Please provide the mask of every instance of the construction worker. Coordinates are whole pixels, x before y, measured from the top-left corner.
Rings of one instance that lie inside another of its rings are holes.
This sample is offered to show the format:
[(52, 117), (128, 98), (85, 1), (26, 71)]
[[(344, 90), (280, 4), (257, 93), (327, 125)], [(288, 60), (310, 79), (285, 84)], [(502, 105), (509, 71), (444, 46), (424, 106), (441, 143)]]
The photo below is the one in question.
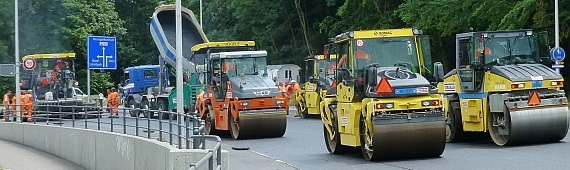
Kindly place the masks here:
[(194, 113), (197, 113), (198, 107), (198, 101), (202, 101), (200, 100), (204, 99), (204, 95), (205, 93), (203, 89), (200, 89), (199, 93), (198, 94), (196, 99), (197, 101), (195, 103), (195, 109)]
[[(27, 122), (32, 122), (33, 106), (33, 99), (30, 91), (26, 91), (28, 92), (23, 92), (22, 103), (22, 113), (27, 113)], [(23, 116), (25, 114), (22, 114), (22, 118)]]
[(112, 107), (111, 102), (111, 98), (110, 93), (111, 95), (111, 89), (107, 89), (107, 110), (106, 108), (107, 112), (111, 113), (111, 109), (110, 108)]
[[(15, 94), (12, 98), (12, 107), (13, 113), (12, 111), (13, 115), (13, 119), (15, 122), (18, 113), (17, 112), (17, 107), (21, 107), (17, 105), (16, 100), (16, 96)], [(20, 102), (22, 102), (21, 100)], [(20, 111), (21, 113), (21, 110)]]
[[(299, 84), (294, 80), (292, 80), (291, 83), (292, 83), (292, 87), (291, 87), (293, 92), (291, 93), (296, 93), (300, 88)], [(299, 109), (299, 105), (297, 101), (295, 99), (295, 106), (297, 110), (296, 116), (295, 114), (294, 117), (300, 117)]]
[[(21, 109), (20, 116), (22, 117), (22, 121), (24, 121), (23, 119), (25, 114), (28, 109), (28, 103), (29, 97), (26, 92), (22, 91), (20, 97), (21, 105)], [(31, 118), (30, 116), (29, 118)]]
[(114, 117), (118, 117), (118, 108), (119, 104), (118, 103), (119, 101), (118, 94), (117, 90), (113, 87), (111, 90), (111, 92), (108, 97), (110, 106), (109, 105), (110, 109), (111, 109), (109, 118)]
[(9, 115), (11, 111), (10, 104), (11, 104), (10, 101), (10, 97), (12, 94), (12, 93), (9, 89), (6, 94), (5, 94), (3, 98), (4, 111), (3, 115), (4, 113), (4, 120), (7, 121), (8, 121), (8, 115)]

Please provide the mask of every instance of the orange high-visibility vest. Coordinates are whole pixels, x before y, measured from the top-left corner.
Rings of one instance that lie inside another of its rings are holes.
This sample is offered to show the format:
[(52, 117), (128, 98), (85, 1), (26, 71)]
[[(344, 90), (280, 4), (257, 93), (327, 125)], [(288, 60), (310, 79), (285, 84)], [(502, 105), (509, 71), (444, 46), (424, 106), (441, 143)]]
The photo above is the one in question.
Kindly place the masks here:
[(7, 94), (5, 94), (3, 100), (3, 104), (6, 105), (10, 104), (10, 102), (9, 95)]

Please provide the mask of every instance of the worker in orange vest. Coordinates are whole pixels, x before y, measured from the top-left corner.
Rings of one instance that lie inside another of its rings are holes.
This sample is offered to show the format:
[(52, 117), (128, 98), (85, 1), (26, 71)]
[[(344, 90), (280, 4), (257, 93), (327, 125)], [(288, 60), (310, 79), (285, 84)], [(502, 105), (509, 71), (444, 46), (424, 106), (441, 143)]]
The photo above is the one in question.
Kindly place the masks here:
[(107, 110), (106, 108), (107, 112), (111, 113), (111, 109), (110, 108), (112, 107), (110, 98), (111, 90), (112, 89), (107, 89)]
[(114, 117), (118, 117), (118, 111), (119, 101), (118, 94), (117, 90), (113, 87), (111, 90), (111, 92), (108, 97), (109, 99), (110, 109), (111, 109), (109, 118)]
[(203, 89), (200, 89), (200, 90), (197, 96), (195, 104), (195, 109), (194, 113), (197, 113), (198, 107), (199, 100), (200, 102), (203, 98), (204, 100), (204, 97), (205, 93)]
[(3, 97), (4, 113), (3, 112), (4, 116), (4, 120), (7, 121), (8, 121), (8, 115), (9, 115), (11, 111), (10, 104), (11, 104), (10, 101), (10, 95), (12, 95), (11, 91), (9, 89), (6, 94)]
[(31, 92), (23, 92), (21, 96), (22, 110), (21, 114), (22, 118), (23, 118), (25, 114), (23, 113), (27, 113), (27, 122), (32, 122), (33, 106), (31, 95)]

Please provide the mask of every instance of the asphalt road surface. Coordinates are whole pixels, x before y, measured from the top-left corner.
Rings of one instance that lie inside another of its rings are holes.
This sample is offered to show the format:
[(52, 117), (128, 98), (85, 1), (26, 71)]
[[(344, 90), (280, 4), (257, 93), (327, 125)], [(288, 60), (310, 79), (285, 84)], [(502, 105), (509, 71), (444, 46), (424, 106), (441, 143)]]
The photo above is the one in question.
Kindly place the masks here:
[[(294, 118), (292, 113), (288, 118), (288, 125), (286, 133), (283, 138), (277, 138), (242, 140), (234, 140), (228, 137), (223, 137), (223, 144), (239, 147), (245, 147), (251, 150), (284, 162), (299, 169), (325, 169), (330, 170), (361, 169), (374, 169), (393, 170), (410, 169), (431, 170), (452, 169), (456, 170), (471, 169), (499, 169), (503, 170), (538, 169), (547, 169), (551, 170), (562, 169), (570, 169), (568, 161), (570, 157), (570, 138), (565, 138), (562, 142), (544, 144), (503, 147), (496, 146), (491, 140), (466, 143), (448, 143), (442, 156), (437, 158), (370, 162), (365, 160), (359, 152), (346, 155), (333, 155), (328, 153), (324, 142), (322, 124), (320, 119), (308, 119)], [(113, 118), (114, 123), (125, 122), (130, 125), (137, 124), (135, 119)], [(85, 123), (81, 120), (75, 120), (75, 126), (83, 127)], [(97, 123), (88, 123), (88, 128), (92, 129), (97, 128)], [(139, 129), (139, 136), (147, 136), (146, 130)], [(139, 120), (139, 126), (147, 126), (147, 120)], [(122, 132), (122, 125), (116, 125), (113, 130)], [(72, 126), (72, 121), (66, 120), (62, 126)], [(101, 130), (110, 130), (110, 125), (101, 125)], [(158, 128), (158, 122), (151, 122), (151, 128)], [(127, 133), (134, 134), (135, 128), (127, 128)], [(105, 115), (100, 122), (111, 122)], [(168, 125), (164, 122), (162, 129), (168, 131)], [(149, 133), (153, 138), (158, 136), (158, 132)], [(95, 118), (87, 121), (99, 121)], [(173, 126), (173, 131), (177, 132), (177, 128)], [(168, 139), (167, 133), (162, 135)], [(184, 128), (181, 134), (185, 134)]]

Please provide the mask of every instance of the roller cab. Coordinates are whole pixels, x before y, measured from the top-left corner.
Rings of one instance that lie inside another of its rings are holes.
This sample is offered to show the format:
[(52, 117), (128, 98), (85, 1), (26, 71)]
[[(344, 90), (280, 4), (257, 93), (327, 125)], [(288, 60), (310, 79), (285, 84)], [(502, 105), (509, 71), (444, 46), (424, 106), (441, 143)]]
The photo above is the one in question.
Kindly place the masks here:
[(562, 140), (566, 135), (568, 130), (568, 101), (563, 91), (556, 89), (562, 87), (564, 81), (561, 75), (545, 65), (552, 62), (549, 58), (546, 32), (535, 33), (531, 30), (515, 30), (511, 31), (493, 31), (464, 33), (456, 35), (456, 68), (444, 75), (441, 63), (435, 62), (434, 76), (438, 81), (438, 92), (444, 94), (445, 100), (447, 123), (447, 142), (464, 140), (476, 133), (488, 133), (495, 144), (500, 146), (527, 143), (533, 143), (550, 142)]
[(297, 111), (300, 112), (300, 116), (303, 118), (312, 117), (317, 117), (321, 114), (320, 107), (320, 102), (325, 98), (330, 97), (334, 97), (335, 92), (332, 89), (331, 93), (327, 93), (327, 90), (330, 90), (335, 82), (334, 77), (334, 71), (336, 63), (334, 60), (337, 58), (335, 54), (329, 56), (332, 60), (328, 60), (324, 58), (324, 55), (309, 56), (305, 58), (305, 83), (301, 86), (301, 90), (296, 91), (295, 95)]
[(325, 54), (330, 50), (334, 50), (339, 57), (337, 61), (335, 79), (339, 83), (335, 86), (336, 94), (334, 98), (326, 98), (321, 103), (321, 116), (324, 126), (325, 143), (329, 152), (335, 154), (344, 153), (352, 149), (359, 148), (366, 160), (380, 160), (404, 158), (437, 157), (443, 153), (445, 146), (445, 119), (443, 109), (443, 97), (437, 93), (437, 88), (424, 76), (431, 68), (425, 67), (423, 63), (431, 63), (428, 35), (422, 35), (420, 29), (393, 29), (388, 30), (353, 31), (341, 34), (333, 38), (333, 42), (325, 47)]
[(239, 139), (269, 137), (279, 137), (283, 136), (286, 130), (286, 114), (289, 106), (284, 102), (290, 99), (280, 92), (276, 84), (267, 74), (267, 64), (266, 62), (267, 52), (263, 50), (248, 50), (246, 51), (240, 48), (222, 50), (217, 46), (203, 46), (203, 48), (210, 48), (208, 54), (208, 60), (206, 60), (206, 91), (203, 99), (198, 101), (197, 111), (206, 123), (206, 134), (218, 135), (228, 132), (235, 139)]

